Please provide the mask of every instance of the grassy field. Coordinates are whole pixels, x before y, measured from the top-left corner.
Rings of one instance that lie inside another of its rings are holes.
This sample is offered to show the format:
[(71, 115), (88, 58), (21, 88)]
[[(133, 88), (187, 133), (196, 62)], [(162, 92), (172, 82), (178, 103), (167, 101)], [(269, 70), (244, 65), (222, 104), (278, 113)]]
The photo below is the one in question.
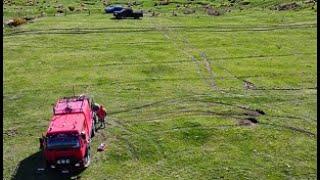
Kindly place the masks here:
[[(109, 113), (107, 128), (99, 131), (93, 140), (92, 149), (92, 163), (88, 169), (76, 175), (82, 179), (274, 179), (317, 179), (316, 147), (317, 133), (317, 119), (316, 98), (317, 94), (316, 51), (317, 27), (315, 10), (308, 7), (296, 10), (278, 11), (267, 8), (277, 4), (276, 1), (265, 2), (256, 0), (241, 10), (235, 5), (231, 12), (218, 16), (210, 16), (200, 10), (193, 14), (185, 15), (178, 10), (178, 16), (171, 16), (172, 4), (157, 9), (151, 6), (152, 1), (142, 1), (148, 5), (138, 7), (146, 10), (150, 8), (155, 9), (162, 14), (153, 18), (149, 12), (140, 20), (113, 20), (111, 15), (102, 14), (103, 4), (92, 5), (96, 10), (89, 15), (85, 12), (56, 16), (50, 15), (35, 19), (33, 23), (29, 23), (13, 28), (4, 27), (4, 71), (3, 88), (4, 92), (3, 169), (4, 179), (61, 179), (60, 175), (50, 172), (37, 173), (37, 168), (42, 167), (43, 163), (38, 147), (38, 138), (47, 128), (52, 110), (51, 104), (61, 97), (76, 94), (87, 94), (106, 107)], [(26, 6), (17, 1), (16, 5), (4, 6), (4, 20), (9, 19), (18, 15), (30, 15), (40, 13), (36, 7)], [(108, 145), (105, 152), (96, 152), (96, 148), (103, 142)], [(213, 5), (229, 1), (211, 1)], [(65, 5), (76, 4), (69, 1), (62, 1)], [(22, 7), (21, 12), (17, 13), (14, 8)], [(258, 123), (252, 123), (249, 119), (255, 119)]]

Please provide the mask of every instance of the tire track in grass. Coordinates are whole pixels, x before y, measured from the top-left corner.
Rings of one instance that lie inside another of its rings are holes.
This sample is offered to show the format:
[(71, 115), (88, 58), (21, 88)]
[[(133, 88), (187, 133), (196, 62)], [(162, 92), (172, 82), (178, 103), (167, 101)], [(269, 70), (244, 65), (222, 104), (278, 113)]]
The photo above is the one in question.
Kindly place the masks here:
[(211, 67), (210, 61), (208, 61), (207, 57), (205, 53), (206, 52), (200, 52), (200, 56), (201, 56), (205, 63), (205, 66), (209, 74), (211, 81), (210, 80), (211, 86), (213, 89), (216, 89), (216, 83), (214, 81), (215, 77), (214, 76), (213, 71)]
[[(293, 28), (306, 27), (310, 27), (317, 26), (317, 23), (313, 21), (308, 21), (310, 22), (303, 22), (283, 24), (277, 25), (279, 24), (267, 25), (261, 24), (257, 26), (253, 26), (233, 25), (224, 26), (222, 25), (217, 26), (213, 25), (197, 26), (192, 26), (178, 25), (168, 26), (168, 28), (175, 29), (183, 29), (181, 30), (190, 29), (230, 29), (234, 30), (253, 29), (274, 28), (284, 29)], [(131, 26), (122, 27), (124, 26), (116, 26), (112, 27), (99, 27), (91, 28), (93, 27), (87, 28), (88, 27), (74, 28), (57, 28), (39, 29), (27, 30), (13, 31), (16, 32), (22, 32), (26, 33), (31, 32), (39, 32), (58, 31), (84, 31), (105, 30), (129, 30), (127, 29), (134, 30), (146, 29), (151, 30), (155, 30), (157, 29), (153, 26), (142, 28), (138, 28), (134, 26), (130, 27)]]
[[(162, 26), (158, 24), (155, 24), (156, 28), (161, 32), (162, 32), (167, 39), (171, 40), (171, 41), (175, 46), (178, 49), (184, 54), (188, 57), (196, 64), (197, 72), (203, 80), (205, 76), (200, 69), (203, 68), (206, 68), (208, 75), (209, 73), (208, 77), (213, 80), (213, 73), (212, 71), (210, 62), (206, 56), (205, 52), (203, 52), (197, 49), (189, 43), (187, 39), (184, 37), (179, 36), (176, 32), (173, 32), (170, 28)], [(230, 117), (233, 115), (228, 112), (224, 114), (218, 112), (203, 111), (199, 110), (201, 111), (189, 111), (181, 112), (181, 114), (192, 113), (196, 115), (207, 115), (211, 116), (216, 115), (214, 116)], [(308, 134), (312, 134), (312, 133), (302, 129), (288, 126), (278, 125), (273, 124), (274, 127), (279, 127), (283, 129), (284, 128), (299, 132)], [(242, 78), (240, 78), (231, 72), (227, 69), (221, 66), (217, 66), (227, 72), (235, 78), (244, 83), (249, 81)], [(200, 62), (202, 62), (194, 57), (192, 54), (193, 51), (199, 52), (201, 58), (203, 63), (204, 63), (204, 67)], [(177, 117), (181, 116), (178, 111), (174, 110), (176, 111), (168, 112), (164, 113), (164, 116), (168, 116), (172, 117), (173, 112)], [(155, 104), (159, 105), (160, 106), (165, 105), (168, 103), (160, 102)], [(239, 118), (239, 114), (233, 114), (234, 118)], [(157, 117), (158, 120), (162, 120), (166, 117), (160, 116), (162, 117)], [(238, 108), (247, 109), (249, 109), (242, 106), (238, 107)], [(149, 106), (141, 106), (141, 108), (151, 107)], [(290, 117), (288, 116), (284, 118), (298, 118), (296, 117)], [(209, 83), (212, 89), (212, 83), (213, 82)], [(184, 44), (182, 45), (178, 44), (179, 42)], [(138, 122), (142, 122), (140, 118)], [(145, 120), (150, 121), (150, 118)], [(190, 114), (187, 115), (190, 116)]]
[[(136, 161), (139, 160), (138, 154), (136, 149), (134, 145), (129, 141), (129, 139), (122, 136), (118, 137), (118, 139), (123, 140), (126, 144), (130, 154), (131, 154), (131, 158)], [(121, 131), (125, 132), (129, 135), (134, 133), (133, 132), (124, 126), (119, 120), (112, 118), (109, 117), (109, 121), (114, 122), (119, 128), (120, 126)], [(110, 114), (109, 112), (108, 114)]]
[[(123, 131), (128, 133), (128, 135), (135, 135), (139, 137), (140, 138), (145, 139), (148, 143), (156, 148), (157, 152), (158, 155), (163, 158), (165, 157), (165, 154), (162, 147), (151, 138), (147, 138), (150, 137), (151, 137), (149, 133), (149, 136), (141, 136), (139, 135), (141, 134), (137, 133), (129, 127), (125, 127), (127, 126), (123, 123), (122, 123), (120, 119), (112, 118), (111, 120), (117, 124)], [(137, 152), (137, 150), (134, 145), (134, 144), (131, 143), (128, 138), (123, 137), (119, 137), (121, 138), (125, 141), (128, 146), (129, 150), (131, 153), (134, 160), (139, 160), (139, 156)], [(141, 130), (145, 131), (142, 129), (141, 129)]]
[[(210, 111), (191, 111), (189, 110), (184, 112), (178, 113), (175, 111), (171, 112), (171, 114), (169, 113), (165, 113), (165, 115), (153, 119), (134, 121), (126, 121), (131, 123), (130, 124), (134, 123), (155, 122), (160, 120), (160, 122), (164, 120), (164, 119), (168, 120), (176, 118), (181, 117), (182, 114), (188, 116), (188, 117), (197, 116), (207, 116), (212, 117), (210, 116), (227, 117), (231, 118), (234, 120), (242, 119), (248, 116), (246, 116), (240, 113), (238, 114), (231, 115), (228, 113), (218, 113)], [(310, 136), (308, 137), (312, 137), (316, 138), (316, 134), (307, 130), (300, 128), (294, 127), (292, 126), (282, 125), (271, 123), (260, 122), (257, 124), (264, 126), (270, 126), (276, 129), (286, 129), (294, 132), (298, 132)], [(234, 124), (236, 125), (220, 125), (204, 128), (207, 129), (219, 129), (229, 127), (239, 127), (239, 125)], [(170, 129), (166, 130), (164, 130), (154, 131), (153, 129), (152, 133), (176, 131), (175, 129)], [(137, 133), (134, 135), (139, 135), (143, 134), (147, 135), (151, 132), (146, 132), (148, 133)], [(194, 126), (192, 127), (186, 127), (186, 129), (190, 129), (195, 127)]]
[[(315, 133), (299, 128), (288, 126), (279, 125), (264, 123), (259, 123), (259, 125), (264, 125), (265, 127), (267, 126), (271, 126), (276, 129), (285, 129), (289, 130), (293, 132), (298, 132), (306, 135), (309, 137), (311, 137), (316, 138), (317, 136)], [(185, 130), (197, 128), (199, 127), (190, 126), (192, 127), (179, 127), (172, 129), (163, 130), (155, 131), (151, 131), (154, 133), (162, 134), (163, 133), (169, 133), (175, 131)], [(228, 128), (235, 128), (240, 126), (238, 125), (234, 124), (236, 125), (220, 125), (205, 127), (201, 127), (202, 130), (206, 130), (219, 129), (217, 130)], [(141, 133), (141, 135), (148, 135), (148, 133)]]
[[(29, 93), (42, 92), (40, 91), (47, 92), (49, 91), (54, 92), (61, 92), (61, 88), (68, 88), (72, 89), (74, 87), (80, 87), (89, 88), (93, 86), (97, 86), (104, 85), (106, 84), (98, 83), (90, 83), (86, 84), (74, 84), (57, 87), (44, 88), (38, 89), (28, 89), (20, 90), (5, 92), (3, 96), (4, 100), (13, 100), (20, 99), (23, 95), (27, 95)], [(315, 90), (317, 90), (317, 87), (294, 88), (291, 88), (287, 87), (289, 88), (256, 88), (255, 91), (266, 91), (271, 93), (271, 91), (282, 91), (286, 92), (293, 91)], [(154, 80), (144, 80), (134, 81), (134, 82), (138, 83), (141, 82), (153, 81), (157, 81), (157, 79)], [(160, 81), (174, 81), (175, 79), (158, 79)], [(129, 83), (133, 81), (125, 81), (123, 82), (116, 82), (119, 83), (123, 83), (128, 84), (126, 83), (135, 84), (133, 83)], [(196, 79), (177, 79), (178, 80), (198, 80)], [(231, 89), (221, 89), (219, 90), (224, 91), (226, 92)], [(109, 82), (111, 83), (106, 83), (111, 85), (116, 84), (113, 82)], [(243, 96), (243, 94), (232, 94), (235, 95)], [(257, 97), (260, 96), (262, 95), (257, 95)], [(255, 96), (255, 95), (252, 95), (252, 97)], [(233, 89), (236, 90), (238, 89)]]
[(260, 124), (268, 126), (271, 126), (275, 128), (285, 129), (293, 131), (302, 133), (315, 138), (317, 137), (316, 133), (314, 133), (304, 129), (290, 126), (284, 125), (279, 125), (271, 123), (258, 123)]
[[(167, 112), (166, 112), (161, 116), (157, 116), (156, 118), (152, 118), (140, 119), (137, 121), (125, 121), (130, 124), (135, 123), (139, 123), (157, 121), (162, 121), (165, 119), (177, 117), (181, 117), (181, 115), (194, 116), (202, 115), (209, 116), (227, 117), (235, 119), (242, 119), (249, 116), (250, 117), (250, 112), (237, 113), (235, 112), (232, 113), (228, 112), (218, 112), (207, 110), (206, 111), (202, 110), (184, 110), (180, 111), (175, 110)], [(285, 125), (279, 125), (272, 123), (264, 123), (262, 122), (258, 124), (273, 126), (277, 128), (284, 129), (288, 129), (294, 131), (300, 132), (308, 135), (317, 136), (313, 133), (304, 129)], [(254, 109), (240, 105), (235, 105), (230, 103), (218, 102), (205, 101), (201, 101), (199, 102), (212, 103), (216, 105), (223, 105), (241, 109), (248, 111), (255, 112), (259, 111), (256, 109)], [(280, 118), (305, 120), (305, 118), (304, 117), (300, 117), (287, 115), (280, 116), (274, 115), (267, 115), (265, 116)], [(190, 101), (198, 101), (200, 100), (194, 99), (185, 99), (187, 100), (180, 99), (180, 104), (181, 102)], [(160, 103), (167, 102), (162, 105), (164, 106), (168, 106), (168, 102), (170, 102), (170, 101), (164, 101)], [(172, 102), (177, 102), (177, 100), (172, 100), (171, 98), (171, 103)], [(142, 106), (142, 108), (149, 107), (151, 106)], [(159, 105), (161, 104), (155, 103)]]
[(128, 109), (113, 111), (111, 111), (107, 114), (111, 115), (129, 112), (131, 112), (135, 110), (138, 110), (148, 108), (153, 108), (161, 106), (167, 106), (173, 103), (193, 102), (200, 102), (208, 104), (213, 104), (218, 105), (229, 106), (234, 108), (238, 108), (249, 111), (256, 111), (258, 110), (254, 109), (241, 105), (236, 105), (234, 104), (217, 101), (207, 101), (194, 98), (197, 96), (193, 95), (186, 95), (186, 96), (175, 98), (169, 98), (162, 100), (144, 104), (127, 108)]
[[(205, 67), (207, 69), (207, 71), (209, 71), (208, 65), (210, 65), (209, 63), (205, 62), (207, 60), (208, 61), (208, 59), (206, 57), (204, 58), (203, 54), (201, 54), (201, 51), (200, 51), (200, 55), (204, 61), (206, 66)], [(197, 63), (199, 68), (200, 68), (200, 65), (201, 65), (200, 63)], [(141, 107), (141, 108), (145, 108), (145, 107)], [(194, 56), (191, 56), (191, 57), (194, 57)], [(196, 60), (195, 58), (193, 60)], [(212, 73), (212, 71), (211, 72)], [(201, 55), (202, 55), (202, 56)]]
[[(223, 92), (225, 92), (224, 91), (218, 88), (215, 82), (215, 77), (213, 71), (211, 67), (211, 65), (210, 61), (208, 61), (207, 57), (205, 53), (206, 52), (199, 51), (196, 47), (192, 45), (186, 37), (182, 37), (182, 41), (184, 44), (185, 48), (189, 49), (189, 51), (195, 50), (198, 54), (198, 51), (201, 58), (204, 65), (205, 66), (201, 66), (199, 62), (198, 64), (198, 68), (202, 67), (205, 68), (208, 74), (207, 77), (210, 80), (206, 83), (208, 83), (212, 90)], [(193, 55), (192, 57), (194, 57)]]
[(214, 62), (215, 67), (216, 67), (226, 72), (236, 79), (244, 83), (249, 83), (243, 79), (241, 79), (226, 68), (222, 67), (221, 65), (216, 62), (212, 60), (208, 60), (208, 59), (205, 52), (200, 50), (196, 47), (190, 43), (190, 42), (186, 37), (182, 37), (185, 47), (191, 50), (193, 50), (199, 53), (201, 58), (205, 65), (204, 66), (207, 71), (208, 75), (207, 75), (211, 80), (209, 83), (212, 89), (218, 91), (222, 93), (229, 94), (229, 92), (225, 91), (220, 88), (220, 90), (216, 85), (216, 84), (214, 80), (214, 75), (213, 71), (211, 67), (211, 63), (209, 62)]
[[(76, 84), (75, 86), (81, 87), (92, 86), (98, 86), (104, 84), (104, 85), (109, 84), (111, 85), (116, 84), (136, 84), (146, 82), (155, 82), (162, 81), (166, 82), (175, 81), (185, 81), (196, 80), (209, 79), (207, 78), (202, 78), (199, 77), (195, 78), (160, 78), (142, 79), (123, 81), (115, 81), (117, 80), (112, 81), (108, 80), (104, 82), (95, 83), (81, 84)], [(18, 95), (17, 96), (17, 92), (22, 92), (43, 91), (47, 91), (59, 89), (61, 87), (54, 87), (50, 88), (46, 88), (30, 90), (22, 90), (12, 91), (6, 92), (4, 96), (2, 96), (6, 99), (12, 100), (19, 99), (22, 97)], [(261, 91), (267, 91), (265, 90), (274, 91), (290, 91), (311, 90), (317, 90), (317, 87), (302, 87), (304, 88), (298, 87), (294, 88), (290, 87), (286, 88), (287, 87), (277, 88), (259, 87), (252, 90)], [(271, 77), (276, 76), (274, 75), (267, 76), (263, 75), (250, 75), (248, 76), (240, 76), (238, 77), (245, 78), (254, 78), (267, 77)], [(291, 77), (298, 74), (294, 73), (287, 73), (289, 74), (276, 75), (278, 77)], [(216, 78), (217, 79), (229, 80), (232, 79), (227, 76), (221, 76)], [(4, 83), (6, 84), (14, 83), (12, 81), (8, 81)], [(72, 85), (64, 85), (66, 86), (61, 86), (64, 87), (72, 87)], [(11, 97), (10, 94), (14, 94)], [(227, 89), (223, 89), (221, 90), (225, 90)]]
[[(221, 117), (226, 117), (241, 118), (264, 115), (268, 117), (281, 118), (285, 119), (289, 119), (306, 120), (306, 118), (304, 117), (295, 116), (287, 115), (276, 115), (262, 114), (257, 110), (241, 107), (237, 107), (244, 110), (247, 110), (243, 112), (219, 112), (207, 110), (178, 110), (176, 109), (163, 112), (161, 113), (164, 115), (159, 115), (155, 118), (148, 118), (142, 119), (144, 118), (138, 118), (140, 119), (136, 121), (134, 120), (129, 120), (126, 122), (135, 123), (140, 123), (144, 122), (157, 121), (170, 116), (170, 117), (174, 116), (175, 117), (180, 117), (180, 115), (184, 115), (186, 114), (190, 115), (194, 114), (203, 115), (209, 115)], [(229, 107), (231, 107), (238, 108), (232, 105)]]
[[(202, 61), (197, 59), (193, 54), (193, 49), (188, 46), (188, 41), (186, 37), (180, 36), (179, 35), (176, 31), (172, 31), (172, 29), (168, 27), (164, 26), (159, 23), (154, 23), (153, 25), (161, 32), (162, 32), (167, 39), (171, 41), (178, 50), (188, 57), (195, 63), (196, 67), (196, 71), (203, 80), (211, 89), (216, 90), (218, 89), (216, 85), (211, 67), (208, 67), (210, 64), (203, 55), (203, 54), (200, 53), (200, 57), (202, 58)], [(182, 41), (182, 46), (177, 43), (181, 43)], [(204, 69), (206, 70), (204, 74), (203, 68)], [(206, 65), (202, 66), (202, 64), (203, 63)], [(207, 75), (208, 72), (209, 75)]]
[[(112, 27), (114, 28), (73, 28), (61, 29), (55, 28), (43, 30), (25, 30), (12, 32), (3, 34), (5, 38), (6, 37), (21, 35), (58, 35), (65, 34), (80, 35), (84, 34), (103, 33), (130, 33), (134, 32), (136, 33), (153, 32), (157, 31), (157, 28), (143, 28), (137, 29), (139, 28)], [(168, 27), (169, 29), (178, 30), (182, 30), (186, 32), (208, 32), (225, 33), (232, 32), (230, 33), (237, 32), (260, 32), (281, 30), (285, 29), (286, 30), (299, 29), (314, 28), (318, 27), (316, 23), (308, 24), (296, 24), (277, 26), (259, 26), (245, 27), (241, 26), (237, 27), (236, 26), (232, 26), (225, 28), (217, 28), (214, 26), (201, 26), (197, 27), (191, 26), (176, 26)]]

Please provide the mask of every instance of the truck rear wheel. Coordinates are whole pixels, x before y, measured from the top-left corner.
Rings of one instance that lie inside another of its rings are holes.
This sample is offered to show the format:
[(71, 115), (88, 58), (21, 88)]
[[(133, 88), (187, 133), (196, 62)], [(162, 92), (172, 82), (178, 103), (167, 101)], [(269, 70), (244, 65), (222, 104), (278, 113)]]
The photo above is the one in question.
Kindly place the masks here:
[(95, 123), (93, 121), (91, 132), (91, 137), (92, 139), (95, 135), (96, 128), (95, 127)]
[(95, 135), (95, 131), (94, 128), (95, 130), (94, 126), (91, 131), (91, 137), (92, 139)]
[(95, 113), (93, 118), (94, 124), (94, 130), (96, 133), (98, 129), (97, 126), (98, 122), (98, 118), (96, 114)]
[(90, 164), (91, 159), (90, 150), (90, 145), (87, 149), (86, 155), (85, 156), (83, 160), (83, 168), (87, 168)]

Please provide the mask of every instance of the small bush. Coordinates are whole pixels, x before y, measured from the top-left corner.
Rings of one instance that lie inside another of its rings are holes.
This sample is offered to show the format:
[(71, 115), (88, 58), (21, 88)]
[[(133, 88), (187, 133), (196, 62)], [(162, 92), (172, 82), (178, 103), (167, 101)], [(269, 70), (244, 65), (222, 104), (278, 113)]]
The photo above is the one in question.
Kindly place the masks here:
[(74, 11), (75, 9), (76, 8), (72, 6), (68, 6), (68, 8), (70, 11)]

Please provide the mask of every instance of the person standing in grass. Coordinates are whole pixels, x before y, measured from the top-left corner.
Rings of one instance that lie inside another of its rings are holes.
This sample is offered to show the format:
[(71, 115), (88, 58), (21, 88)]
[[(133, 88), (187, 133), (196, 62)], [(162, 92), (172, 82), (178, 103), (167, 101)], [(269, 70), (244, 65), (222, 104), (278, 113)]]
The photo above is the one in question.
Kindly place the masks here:
[(96, 103), (94, 103), (93, 109), (96, 114), (98, 118), (98, 122), (100, 122), (100, 127), (105, 128), (105, 122), (106, 114), (107, 116), (106, 110), (103, 106)]

